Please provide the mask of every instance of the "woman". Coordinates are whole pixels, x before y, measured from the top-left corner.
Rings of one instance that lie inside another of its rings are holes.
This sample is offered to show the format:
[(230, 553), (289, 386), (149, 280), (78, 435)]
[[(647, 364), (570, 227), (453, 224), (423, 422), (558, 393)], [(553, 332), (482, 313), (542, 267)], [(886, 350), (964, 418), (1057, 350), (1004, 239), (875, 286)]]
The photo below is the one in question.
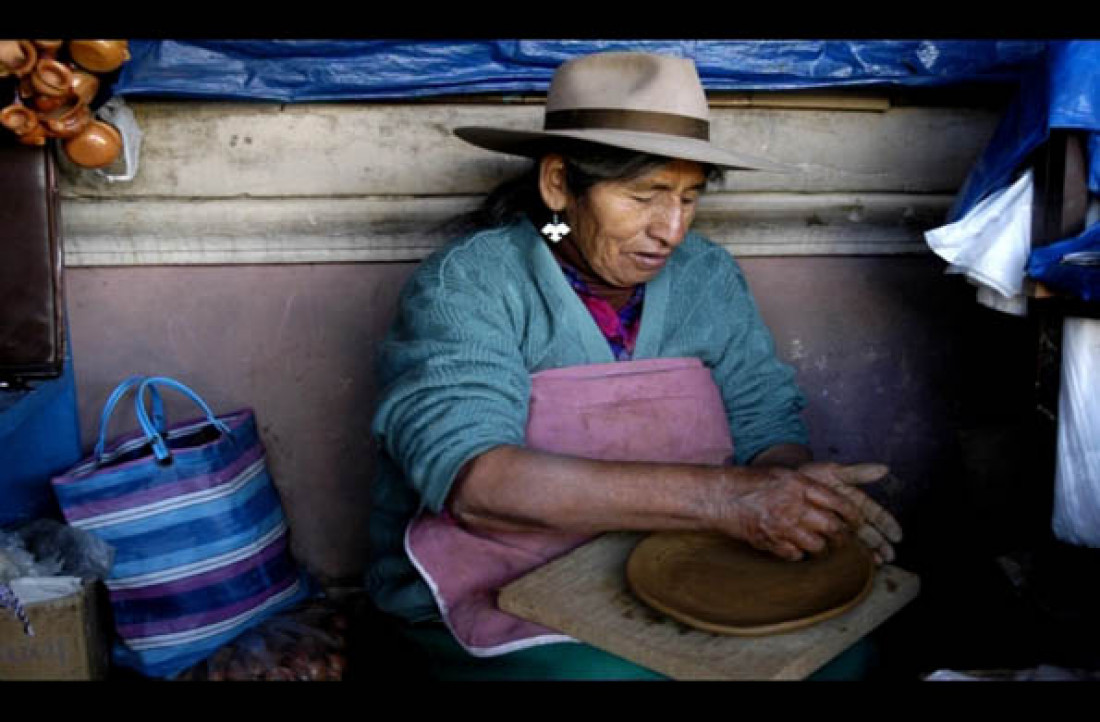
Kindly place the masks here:
[(724, 168), (775, 168), (772, 164), (721, 150), (709, 143), (706, 99), (692, 61), (638, 53), (605, 53), (574, 59), (557, 70), (549, 90), (543, 131), (460, 128), (455, 133), (474, 145), (537, 159), (530, 172), (494, 192), (474, 220), (479, 228), (426, 260), (403, 291), (400, 312), (378, 353), (380, 400), (373, 428), (380, 450), (371, 528), (374, 558), (366, 582), (377, 607), (413, 625), (445, 619), (444, 646), (451, 636), (471, 655), (550, 665), (528, 675), (588, 675), (573, 665), (605, 665), (591, 674), (631, 676), (640, 670), (589, 648), (495, 610), (492, 595), (501, 584), (601, 532), (617, 530), (718, 530), (791, 561), (823, 550), (852, 532), (870, 546), (879, 562), (890, 560), (901, 530), (890, 516), (852, 485), (884, 476), (884, 466), (812, 463), (793, 370), (778, 360), (737, 263), (722, 248), (689, 231), (703, 187)]

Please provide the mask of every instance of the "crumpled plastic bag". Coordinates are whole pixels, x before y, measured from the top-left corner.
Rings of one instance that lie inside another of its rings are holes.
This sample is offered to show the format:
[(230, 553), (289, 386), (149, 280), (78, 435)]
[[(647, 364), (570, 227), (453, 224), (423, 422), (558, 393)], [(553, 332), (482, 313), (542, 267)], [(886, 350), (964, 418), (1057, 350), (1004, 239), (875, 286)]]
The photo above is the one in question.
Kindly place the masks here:
[(94, 174), (110, 182), (132, 182), (136, 176), (139, 168), (141, 147), (143, 135), (132, 110), (121, 96), (115, 95), (96, 111), (96, 116), (114, 126), (119, 132), (123, 140), (122, 158), (124, 165), (121, 173), (110, 173), (111, 168), (94, 169)]
[[(14, 533), (25, 554), (30, 554), (31, 562), (20, 576), (35, 577), (62, 576), (73, 576), (88, 581), (106, 578), (113, 564), (115, 551), (107, 542), (81, 529), (50, 519), (43, 518), (31, 521), (17, 528)], [(10, 539), (8, 545), (0, 543), (0, 549), (7, 546), (14, 552)]]
[(69, 582), (88, 581), (106, 578), (113, 564), (115, 551), (110, 545), (87, 532), (51, 519), (37, 519), (10, 531), (0, 531), (0, 609), (9, 609), (21, 622), (28, 637), (35, 634), (23, 606), (30, 601), (25, 590), (33, 588), (36, 594), (45, 591), (44, 585), (28, 586), (28, 582), (56, 578), (60, 583), (52, 586), (60, 596), (65, 589), (71, 589)]
[(1028, 170), (1009, 186), (989, 196), (956, 222), (927, 231), (924, 236), (932, 250), (951, 264), (946, 272), (965, 274), (969, 280), (979, 286), (978, 300), (983, 304), (1013, 315), (1025, 315), (1027, 308), (1024, 284), (1031, 245), (1031, 234), (1033, 187), (1032, 172)]

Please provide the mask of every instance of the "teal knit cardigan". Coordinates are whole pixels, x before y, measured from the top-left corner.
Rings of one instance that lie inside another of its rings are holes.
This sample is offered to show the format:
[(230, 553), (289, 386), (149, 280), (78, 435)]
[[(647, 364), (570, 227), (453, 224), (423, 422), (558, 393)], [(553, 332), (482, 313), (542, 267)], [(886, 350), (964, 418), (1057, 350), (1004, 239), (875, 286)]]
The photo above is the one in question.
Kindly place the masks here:
[[(449, 244), (422, 263), (402, 291), (398, 315), (378, 349), (376, 367), (379, 396), (372, 429), (378, 452), (370, 526), (372, 556), (366, 579), (366, 588), (379, 608), (413, 621), (434, 618), (439, 614), (426, 587), (404, 554), (404, 527), (420, 508), (439, 513), (463, 463), (500, 444), (523, 445), (532, 373), (552, 368), (615, 362), (609, 345), (533, 225), (523, 220), (506, 228), (484, 231)], [(690, 232), (659, 274), (648, 283), (634, 358), (698, 357), (711, 371), (724, 399), (735, 447), (735, 463), (745, 464), (761, 451), (777, 443), (807, 443), (807, 432), (800, 413), (806, 401), (794, 382), (794, 370), (776, 358), (771, 336), (760, 317), (740, 267), (727, 251), (698, 235)]]

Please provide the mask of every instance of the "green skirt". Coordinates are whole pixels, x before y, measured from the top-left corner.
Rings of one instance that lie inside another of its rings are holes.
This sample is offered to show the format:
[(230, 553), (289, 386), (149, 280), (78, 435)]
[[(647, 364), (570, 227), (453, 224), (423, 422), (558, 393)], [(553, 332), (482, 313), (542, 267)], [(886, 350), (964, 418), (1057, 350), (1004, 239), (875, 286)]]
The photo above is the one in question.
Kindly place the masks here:
[[(586, 644), (569, 642), (549, 644), (487, 658), (474, 657), (458, 644), (444, 625), (401, 626), (400, 633), (406, 642), (414, 648), (426, 676), (441, 681), (647, 681), (668, 680), (668, 677)], [(875, 657), (874, 643), (866, 637), (808, 678), (817, 681), (859, 680), (866, 678)]]

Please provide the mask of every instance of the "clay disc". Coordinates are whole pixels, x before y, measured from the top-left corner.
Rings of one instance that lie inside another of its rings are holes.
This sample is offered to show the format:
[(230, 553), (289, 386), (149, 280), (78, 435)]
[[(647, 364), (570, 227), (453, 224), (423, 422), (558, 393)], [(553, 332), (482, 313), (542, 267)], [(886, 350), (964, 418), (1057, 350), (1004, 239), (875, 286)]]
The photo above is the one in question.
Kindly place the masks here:
[(626, 574), (629, 587), (646, 605), (689, 626), (720, 634), (751, 636), (779, 633), (806, 627), (839, 614), (861, 602), (871, 590), (876, 568), (870, 551), (854, 537), (820, 555), (808, 556), (797, 562), (786, 561), (724, 535), (701, 532), (662, 532), (651, 534), (636, 546), (627, 561)]

